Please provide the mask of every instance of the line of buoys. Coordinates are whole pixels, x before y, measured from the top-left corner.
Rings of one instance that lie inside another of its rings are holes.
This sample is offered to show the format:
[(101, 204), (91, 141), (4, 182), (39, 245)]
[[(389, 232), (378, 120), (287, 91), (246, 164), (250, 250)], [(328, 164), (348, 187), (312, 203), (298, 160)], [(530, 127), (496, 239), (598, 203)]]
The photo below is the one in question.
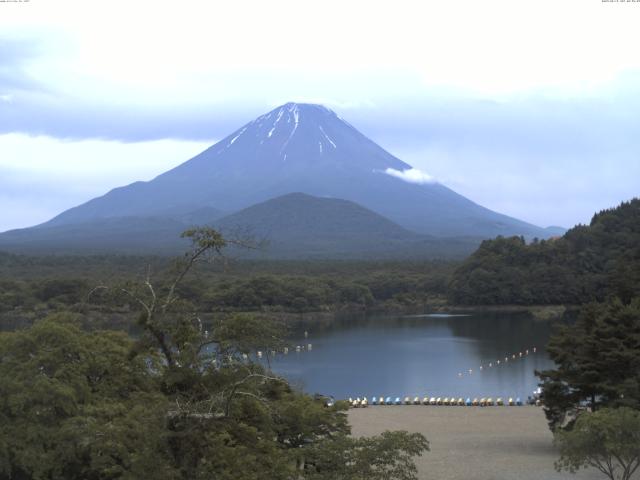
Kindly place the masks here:
[[(292, 347), (296, 353), (309, 352), (313, 350), (313, 346), (311, 342), (306, 344), (298, 345)], [(288, 355), (290, 351), (290, 347), (284, 346), (281, 351), (271, 349), (268, 353), (272, 358), (279, 354)], [(266, 352), (260, 351), (256, 351), (257, 358), (261, 359)], [(309, 338), (309, 332), (304, 330), (304, 337), (305, 339)], [(247, 361), (249, 357), (247, 354), (242, 354), (242, 358)]]
[[(290, 351), (289, 347), (283, 347), (282, 352), (272, 349), (267, 351), (257, 350), (254, 355), (260, 360), (266, 356), (275, 357), (279, 354), (288, 355)], [(294, 347), (296, 353), (309, 352), (313, 351), (313, 346), (310, 342), (306, 345), (298, 345)], [(241, 353), (241, 358), (245, 361), (249, 361), (249, 354), (245, 353)]]
[[(399, 397), (391, 398), (393, 397), (371, 397), (371, 402), (368, 401), (367, 397), (362, 398), (358, 397), (354, 399), (351, 397), (348, 399), (349, 405), (355, 408), (380, 405), (426, 405), (449, 406), (478, 406), (482, 407), (499, 406), (522, 406), (523, 403), (520, 397), (509, 397), (506, 403), (501, 396), (495, 400), (491, 397), (472, 398), (468, 396), (465, 400), (463, 397), (431, 397), (425, 396), (421, 399), (417, 396), (413, 398), (407, 396), (403, 398)], [(539, 406), (541, 405), (539, 398), (534, 401), (527, 404)]]
[[(313, 350), (313, 343), (309, 343), (305, 345), (296, 345), (294, 348), (296, 353), (309, 352)], [(272, 350), (268, 352), (271, 356), (275, 356), (279, 354), (288, 355), (290, 351), (289, 347), (283, 347), (282, 351)], [(258, 358), (262, 358), (265, 352), (261, 351), (257, 351), (256, 354)]]
[[(484, 364), (479, 366), (479, 371), (484, 371), (485, 367), (492, 368), (495, 366), (500, 366), (502, 362), (504, 364), (509, 363), (509, 359), (514, 360), (522, 358), (529, 355), (531, 353), (537, 353), (537, 349), (535, 346), (530, 349), (526, 349), (517, 353), (513, 353), (510, 355), (505, 355), (504, 359), (499, 359), (494, 362), (490, 362), (485, 366)], [(457, 374), (458, 378), (463, 378), (466, 372), (469, 376), (473, 374), (473, 369), (469, 369), (465, 372), (462, 371)]]
[[(312, 351), (313, 347), (312, 343), (309, 343), (305, 345), (299, 345), (295, 346), (295, 350), (297, 354), (298, 353), (306, 351)], [(289, 350), (287, 347), (284, 347), (283, 352), (285, 355), (288, 354)]]

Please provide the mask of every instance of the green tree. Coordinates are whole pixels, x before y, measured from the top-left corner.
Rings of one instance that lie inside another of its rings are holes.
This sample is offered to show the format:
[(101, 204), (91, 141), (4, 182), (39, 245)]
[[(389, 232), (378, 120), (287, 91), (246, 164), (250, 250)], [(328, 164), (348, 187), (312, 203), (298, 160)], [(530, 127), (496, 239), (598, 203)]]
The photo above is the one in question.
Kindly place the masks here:
[(318, 443), (313, 449), (306, 466), (307, 474), (306, 478), (310, 480), (328, 479), (341, 480), (417, 480), (417, 469), (413, 458), (420, 455), (429, 450), (429, 443), (422, 434), (403, 431), (387, 432), (377, 436), (357, 438), (342, 436), (332, 440)]
[(628, 406), (640, 410), (640, 298), (627, 305), (615, 298), (606, 303), (585, 305), (575, 324), (559, 328), (550, 340), (547, 349), (557, 368), (538, 373), (542, 381), (543, 391), (542, 399), (550, 426), (554, 429), (574, 419), (579, 411), (586, 407), (595, 410), (603, 406)]
[(558, 471), (565, 470), (575, 472), (581, 468), (591, 467), (599, 470), (607, 477), (612, 480), (629, 480), (640, 465), (640, 412), (626, 407), (615, 409), (604, 408), (594, 413), (586, 412), (579, 415), (571, 430), (555, 432), (555, 444), (559, 448), (561, 457), (555, 464)]
[(133, 343), (124, 333), (108, 331), (89, 333), (81, 331), (77, 325), (77, 318), (68, 314), (59, 314), (39, 322), (30, 329), (0, 334), (0, 468), (0, 478), (8, 480), (48, 479), (177, 478), (170, 464), (164, 430), (167, 401), (148, 372), (155, 361), (154, 356), (130, 360), (127, 355)]

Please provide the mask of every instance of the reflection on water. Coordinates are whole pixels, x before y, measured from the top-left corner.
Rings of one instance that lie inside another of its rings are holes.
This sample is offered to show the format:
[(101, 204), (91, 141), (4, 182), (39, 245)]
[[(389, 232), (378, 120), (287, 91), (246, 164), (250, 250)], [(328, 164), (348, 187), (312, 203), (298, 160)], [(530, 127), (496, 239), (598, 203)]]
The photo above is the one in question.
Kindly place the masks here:
[[(363, 396), (408, 396), (476, 397), (527, 397), (538, 386), (534, 371), (552, 367), (544, 349), (551, 331), (551, 324), (544, 322), (538, 322), (524, 315), (483, 313), (464, 316), (420, 315), (416, 316), (346, 316), (330, 322), (308, 324), (302, 327), (310, 332), (308, 340), (301, 335), (293, 340), (293, 344), (313, 344), (313, 351), (278, 355), (271, 363), (273, 369), (310, 393), (319, 393), (340, 398)], [(505, 364), (504, 357), (508, 355), (510, 360)], [(510, 357), (516, 353), (516, 361)], [(531, 354), (524, 355), (528, 348)]]

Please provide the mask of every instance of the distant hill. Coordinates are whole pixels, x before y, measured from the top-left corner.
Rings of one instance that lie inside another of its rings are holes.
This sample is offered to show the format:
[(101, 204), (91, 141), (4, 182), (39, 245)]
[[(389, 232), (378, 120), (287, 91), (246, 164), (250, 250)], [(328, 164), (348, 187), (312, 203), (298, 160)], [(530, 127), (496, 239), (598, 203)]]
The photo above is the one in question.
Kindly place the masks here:
[(445, 239), (416, 234), (353, 202), (337, 199), (320, 198), (300, 193), (292, 193), (252, 206), (217, 220), (218, 211), (205, 209), (171, 218), (157, 217), (118, 217), (65, 225), (44, 225), (37, 228), (10, 231), (0, 236), (0, 250), (27, 253), (59, 253), (97, 254), (115, 251), (128, 254), (155, 254), (176, 255), (186, 249), (189, 243), (179, 236), (184, 230), (195, 225), (209, 225), (231, 236), (251, 237), (265, 243), (257, 251), (236, 251), (232, 253), (248, 258), (282, 258), (293, 259), (316, 258), (378, 258), (382, 259), (431, 258), (461, 258), (471, 253), (480, 242), (479, 238)]
[(450, 287), (450, 301), (456, 304), (573, 304), (605, 299), (609, 294), (614, 294), (626, 300), (640, 295), (640, 199), (634, 199), (615, 208), (596, 213), (588, 226), (580, 225), (569, 230), (560, 238), (528, 244), (520, 237), (500, 238), (483, 242), (478, 250), (455, 272)]
[(260, 235), (265, 235), (275, 241), (285, 241), (289, 243), (297, 241), (305, 242), (328, 239), (341, 242), (360, 241), (364, 238), (370, 238), (372, 242), (379, 241), (403, 241), (419, 239), (420, 236), (401, 227), (388, 219), (353, 202), (340, 199), (321, 198), (301, 193), (291, 193), (247, 208), (225, 217), (215, 224), (223, 230), (236, 227), (249, 226)]
[(353, 202), (339, 199), (320, 198), (300, 193), (292, 193), (255, 205), (223, 218), (214, 225), (224, 232), (250, 232), (258, 239), (268, 240), (264, 253), (270, 256), (291, 258), (306, 257), (359, 258), (377, 256), (385, 258), (430, 257), (461, 257), (470, 253), (479, 244), (480, 239), (468, 239), (448, 240), (416, 234), (398, 225), (384, 217)]

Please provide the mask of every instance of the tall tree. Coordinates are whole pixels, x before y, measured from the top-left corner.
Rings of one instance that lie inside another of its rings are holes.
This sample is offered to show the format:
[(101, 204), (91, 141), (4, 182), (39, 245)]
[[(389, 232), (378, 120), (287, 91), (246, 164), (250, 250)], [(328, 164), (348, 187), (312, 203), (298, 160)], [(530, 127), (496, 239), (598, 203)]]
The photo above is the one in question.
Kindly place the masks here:
[(626, 305), (618, 299), (612, 299), (605, 304), (586, 304), (575, 324), (559, 328), (550, 340), (547, 349), (557, 368), (538, 373), (542, 381), (543, 391), (542, 398), (547, 418), (552, 429), (563, 425), (568, 421), (572, 421), (580, 410), (587, 407), (594, 411), (603, 406), (627, 406), (640, 410), (640, 298)]

